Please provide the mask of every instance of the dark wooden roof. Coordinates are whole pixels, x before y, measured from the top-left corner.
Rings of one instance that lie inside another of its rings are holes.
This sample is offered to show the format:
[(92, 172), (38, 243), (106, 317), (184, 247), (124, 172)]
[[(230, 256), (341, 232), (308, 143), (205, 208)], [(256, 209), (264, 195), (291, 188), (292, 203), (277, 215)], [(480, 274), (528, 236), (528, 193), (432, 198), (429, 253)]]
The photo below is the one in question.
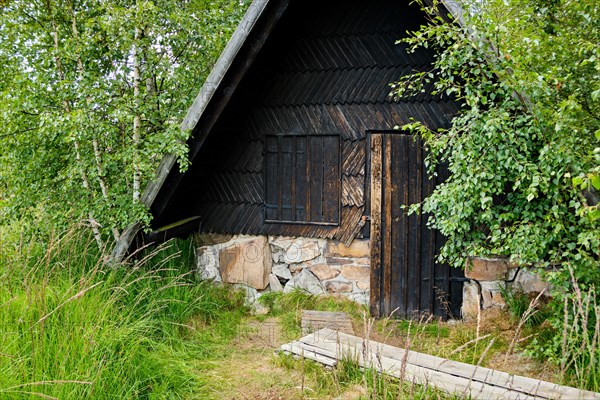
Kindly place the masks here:
[[(203, 227), (216, 228), (225, 233), (263, 233), (294, 236), (306, 234), (319, 237), (348, 238), (349, 229), (364, 211), (365, 197), (358, 187), (365, 187), (365, 133), (369, 130), (388, 130), (413, 118), (426, 122), (432, 128), (447, 127), (458, 108), (454, 101), (432, 96), (429, 90), (416, 96), (392, 101), (389, 84), (408, 72), (430, 67), (433, 54), (425, 49), (409, 54), (403, 45), (395, 45), (396, 41), (425, 22), (421, 9), (409, 0), (343, 0), (318, 1), (314, 0), (259, 0), (253, 4), (203, 88), (182, 126), (193, 130), (189, 142), (192, 167), (182, 175), (171, 158), (163, 163), (159, 181), (150, 187), (146, 200), (154, 216), (153, 227), (159, 227), (193, 215), (201, 215)], [(266, 134), (293, 133), (340, 133), (342, 140), (342, 219), (340, 228), (314, 227), (309, 230), (287, 225), (265, 227), (263, 219), (263, 141)], [(123, 240), (116, 252), (122, 251), (132, 239), (131, 231)]]

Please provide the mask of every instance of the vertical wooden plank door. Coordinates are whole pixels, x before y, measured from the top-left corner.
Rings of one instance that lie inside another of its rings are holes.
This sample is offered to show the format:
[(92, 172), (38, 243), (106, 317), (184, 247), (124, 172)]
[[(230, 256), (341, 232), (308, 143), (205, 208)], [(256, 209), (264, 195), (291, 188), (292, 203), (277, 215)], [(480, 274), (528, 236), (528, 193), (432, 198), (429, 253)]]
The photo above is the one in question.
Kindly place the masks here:
[(420, 139), (415, 140), (411, 135), (399, 133), (371, 133), (370, 138), (371, 257), (371, 311), (374, 316), (419, 317), (423, 315), (435, 315), (444, 318), (459, 318), (464, 277), (461, 270), (437, 263), (436, 257), (445, 240), (441, 234), (427, 227), (427, 215), (419, 214), (408, 215), (408, 205), (422, 202), (432, 191), (436, 184), (447, 177), (447, 168), (439, 167), (437, 178), (429, 179), (424, 163), (426, 155)]

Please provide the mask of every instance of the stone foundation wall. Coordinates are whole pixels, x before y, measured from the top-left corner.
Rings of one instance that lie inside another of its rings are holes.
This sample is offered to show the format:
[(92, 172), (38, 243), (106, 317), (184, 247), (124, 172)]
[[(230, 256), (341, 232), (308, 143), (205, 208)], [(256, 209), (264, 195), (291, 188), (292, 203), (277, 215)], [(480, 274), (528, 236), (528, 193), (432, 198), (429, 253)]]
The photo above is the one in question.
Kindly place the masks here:
[(335, 240), (300, 238), (276, 237), (238, 235), (234, 236), (203, 234), (196, 237), (198, 245), (196, 252), (198, 273), (202, 279), (209, 279), (237, 285), (246, 290), (249, 300), (253, 301), (266, 291), (279, 291), (288, 292), (298, 287), (312, 294), (330, 293), (345, 296), (362, 304), (369, 304), (370, 264), (370, 253), (369, 240), (354, 240), (349, 247)]
[[(264, 293), (270, 291), (290, 292), (296, 287), (313, 294), (336, 294), (347, 297), (361, 304), (369, 305), (370, 267), (370, 248), (368, 239), (355, 239), (349, 247), (335, 240), (262, 236), (201, 234), (196, 237), (197, 272), (202, 279), (209, 279), (235, 285), (246, 291), (248, 300), (251, 304)], [(544, 290), (548, 293), (549, 285), (541, 280), (533, 270), (513, 264), (504, 258), (470, 258), (465, 268), (465, 275), (468, 279), (463, 288), (462, 316), (467, 319), (477, 317), (478, 312), (493, 308), (502, 308), (506, 305), (502, 294), (505, 289), (531, 294), (536, 294)]]
[(507, 258), (482, 258), (474, 257), (468, 259), (465, 268), (465, 277), (470, 279), (465, 284), (463, 290), (463, 297), (462, 314), (464, 319), (475, 318), (479, 312), (492, 308), (504, 308), (506, 304), (502, 294), (507, 289), (512, 291), (535, 295), (543, 291), (549, 293), (549, 285), (541, 279), (535, 271), (526, 267), (520, 267), (512, 263)]

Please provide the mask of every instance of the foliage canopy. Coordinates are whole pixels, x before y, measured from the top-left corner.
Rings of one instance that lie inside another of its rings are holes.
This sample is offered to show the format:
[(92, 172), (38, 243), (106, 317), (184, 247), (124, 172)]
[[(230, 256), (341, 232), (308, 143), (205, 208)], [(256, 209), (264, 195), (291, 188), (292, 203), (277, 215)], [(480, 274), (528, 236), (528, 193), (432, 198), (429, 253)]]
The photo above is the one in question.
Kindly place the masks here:
[(32, 2), (13, 0), (0, 4), (0, 213), (0, 224), (13, 220), (46, 221), (46, 226), (63, 227), (70, 222), (84, 220), (93, 227), (99, 244), (110, 236), (117, 238), (121, 229), (136, 220), (148, 220), (148, 215), (139, 202), (140, 192), (152, 176), (164, 153), (176, 154), (185, 169), (187, 151), (185, 144), (188, 133), (180, 130), (178, 124), (246, 8), (246, 0), (166, 0), (144, 1), (53, 0)]
[(490, 0), (465, 6), (477, 12), (472, 16), (464, 14), (464, 24), (450, 24), (432, 8), (427, 8), (433, 22), (405, 40), (414, 48), (421, 46), (437, 48), (438, 55), (431, 70), (415, 72), (394, 85), (395, 94), (422, 90), (425, 83), (434, 82), (436, 94), (456, 98), (463, 106), (449, 129), (434, 133), (418, 121), (405, 127), (423, 136), (431, 152), (430, 165), (440, 160), (448, 161), (452, 175), (423, 205), (424, 210), (433, 214), (432, 224), (450, 238), (441, 256), (461, 267), (465, 256), (500, 254), (522, 263), (555, 263), (586, 267), (577, 270), (597, 276), (600, 239), (598, 223), (600, 216), (596, 191), (600, 188), (598, 178), (600, 127), (599, 77), (600, 71), (600, 31), (593, 16), (598, 14), (599, 2), (546, 2), (538, 0), (516, 0), (508, 2)]
[[(571, 349), (588, 349), (594, 329), (588, 332), (600, 310), (592, 300), (600, 290), (600, 210), (598, 204), (600, 180), (600, 28), (597, 17), (600, 13), (600, 2), (596, 0), (486, 0), (462, 2), (464, 13), (451, 24), (446, 10), (435, 2), (433, 8), (422, 4), (432, 21), (403, 41), (414, 49), (422, 46), (437, 49), (437, 55), (431, 69), (414, 72), (392, 86), (396, 95), (420, 91), (433, 82), (437, 96), (455, 98), (462, 106), (449, 129), (434, 131), (417, 121), (403, 127), (423, 136), (430, 151), (430, 168), (441, 160), (448, 163), (451, 175), (424, 203), (412, 206), (413, 212), (420, 209), (431, 214), (430, 224), (449, 238), (440, 257), (462, 268), (466, 256), (504, 255), (518, 264), (545, 267), (553, 286), (555, 311), (549, 320), (556, 333), (549, 341), (537, 343), (537, 352), (565, 366), (590, 365), (586, 360), (600, 356), (594, 344), (589, 351), (571, 353)], [(597, 389), (600, 379), (600, 370), (574, 369), (579, 384)]]

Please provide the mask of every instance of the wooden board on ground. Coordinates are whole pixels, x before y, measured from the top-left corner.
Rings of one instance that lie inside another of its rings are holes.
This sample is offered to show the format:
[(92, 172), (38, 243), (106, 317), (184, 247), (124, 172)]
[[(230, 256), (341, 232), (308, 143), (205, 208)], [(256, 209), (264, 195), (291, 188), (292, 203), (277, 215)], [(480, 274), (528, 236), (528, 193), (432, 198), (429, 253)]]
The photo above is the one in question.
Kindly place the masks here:
[(301, 323), (302, 331), (304, 335), (314, 332), (324, 328), (328, 328), (334, 331), (339, 331), (354, 335), (354, 330), (350, 316), (344, 312), (329, 312), (325, 311), (303, 310)]
[(373, 368), (383, 373), (408, 381), (441, 389), (451, 394), (455, 394), (474, 399), (508, 399), (515, 400), (538, 399), (593, 399), (600, 400), (600, 393), (585, 391), (544, 381), (510, 374), (503, 372), (411, 351), (364, 339), (343, 332), (324, 328), (280, 348), (284, 351), (320, 362), (333, 367), (340, 359), (351, 359), (364, 368)]

